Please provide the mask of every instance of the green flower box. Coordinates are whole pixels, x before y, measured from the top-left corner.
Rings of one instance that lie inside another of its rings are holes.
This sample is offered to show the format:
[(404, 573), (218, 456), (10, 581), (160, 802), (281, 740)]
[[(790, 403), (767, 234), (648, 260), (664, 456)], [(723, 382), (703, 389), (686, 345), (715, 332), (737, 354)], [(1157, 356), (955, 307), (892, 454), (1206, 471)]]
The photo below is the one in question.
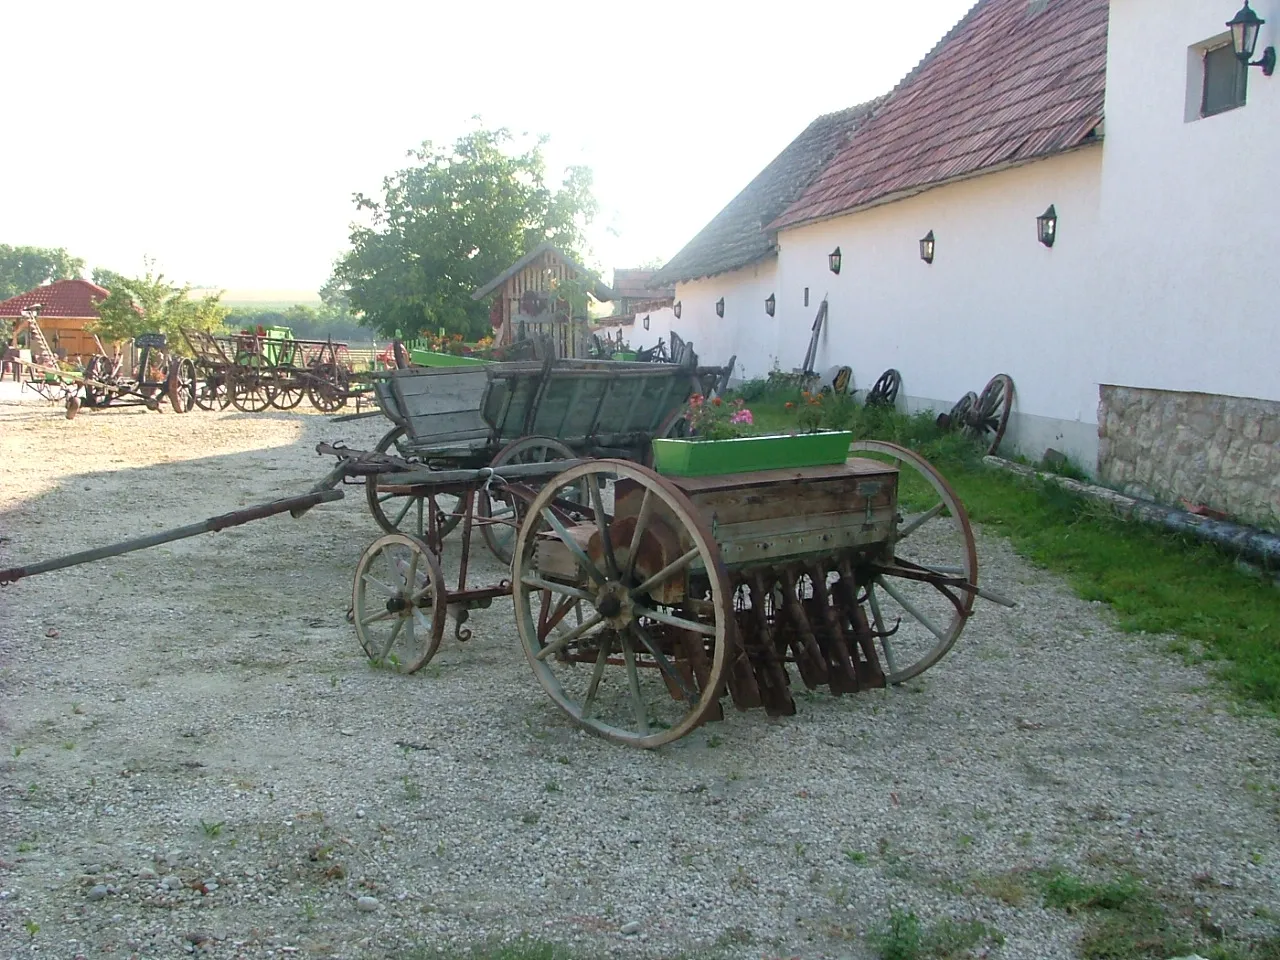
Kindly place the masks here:
[(433, 367), (477, 366), (490, 362), (483, 359), (462, 355), (456, 355), (416, 349), (410, 349), (410, 355), (411, 361), (418, 366)]
[(816, 433), (752, 437), (720, 440), (653, 439), (654, 465), (660, 474), (671, 476), (706, 476), (767, 470), (841, 464), (847, 459), (853, 433), (846, 431), (825, 431)]

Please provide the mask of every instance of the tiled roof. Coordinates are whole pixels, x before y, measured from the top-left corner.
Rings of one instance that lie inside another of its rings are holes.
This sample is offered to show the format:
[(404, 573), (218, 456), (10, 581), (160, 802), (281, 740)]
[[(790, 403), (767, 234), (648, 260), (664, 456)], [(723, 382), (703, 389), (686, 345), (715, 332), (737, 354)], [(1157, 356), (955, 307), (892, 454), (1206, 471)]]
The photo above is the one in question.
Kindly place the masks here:
[(96, 304), (108, 296), (109, 291), (84, 279), (70, 279), (56, 281), (0, 302), (0, 317), (12, 318), (21, 317), (21, 311), (35, 304), (40, 304), (39, 318), (99, 318)]
[(651, 300), (675, 297), (674, 285), (664, 288), (652, 289), (648, 285), (657, 271), (631, 268), (615, 268), (613, 278), (612, 288), (619, 299), (632, 299)]
[(774, 242), (764, 228), (790, 205), (881, 101), (875, 100), (817, 118), (797, 137), (679, 252), (650, 279), (650, 285), (668, 285), (738, 269), (763, 258), (774, 250)]
[(783, 214), (770, 224), (771, 231), (828, 217), (990, 169), (1045, 157), (1096, 140), (1103, 115), (1109, 0), (981, 0), (896, 89), (884, 105)]

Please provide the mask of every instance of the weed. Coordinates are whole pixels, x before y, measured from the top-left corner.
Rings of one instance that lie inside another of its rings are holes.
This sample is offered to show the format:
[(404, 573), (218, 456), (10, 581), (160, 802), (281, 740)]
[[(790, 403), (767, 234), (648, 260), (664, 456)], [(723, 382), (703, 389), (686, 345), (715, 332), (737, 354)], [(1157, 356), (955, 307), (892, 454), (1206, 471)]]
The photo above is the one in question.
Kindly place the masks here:
[(1062, 909), (1072, 913), (1087, 909), (1121, 910), (1131, 906), (1142, 892), (1142, 883), (1136, 876), (1128, 875), (1117, 880), (1100, 883), (1085, 882), (1060, 868), (1042, 876), (1041, 887), (1042, 896), (1046, 907)]
[(207, 822), (202, 819), (199, 822), (202, 831), (206, 837), (215, 838), (221, 834), (226, 822)]
[(716, 947), (727, 948), (735, 946), (751, 946), (755, 941), (754, 935), (747, 929), (740, 925), (724, 929), (715, 941)]
[(727, 779), (732, 782), (740, 780), (742, 777), (741, 771), (733, 770), (727, 775)]
[(16, 847), (16, 851), (19, 853), (26, 853), (34, 851), (37, 847), (37, 839), (39, 838), (33, 837), (31, 839), (19, 841)]
[(415, 801), (421, 799), (422, 795), (421, 787), (416, 783), (406, 774), (402, 779), (403, 788), (406, 800)]
[(21, 755), (27, 748), (16, 745), (14, 745), (12, 749), (14, 759), (18, 759)]
[(845, 849), (844, 855), (849, 862), (859, 865), (866, 865), (868, 862), (868, 857), (864, 852), (849, 849)]
[(998, 947), (1004, 943), (1004, 937), (998, 929), (978, 921), (959, 921), (948, 918), (941, 919), (925, 928), (915, 913), (892, 909), (888, 923), (872, 931), (869, 938), (883, 960), (922, 960), (928, 958), (947, 960), (970, 956), (972, 949), (986, 942)]
[(329, 679), (330, 684), (331, 688), (337, 688), (339, 681), (338, 675), (331, 675)]
[(527, 825), (536, 825), (540, 820), (540, 814), (536, 812), (525, 812), (521, 818), (522, 822)]
[(301, 915), (303, 919), (309, 922), (314, 921), (319, 916), (319, 912), (313, 902), (308, 900), (303, 902), (301, 910)]
[(71, 710), (74, 715), (82, 715), (86, 712), (80, 702), (74, 702), (71, 706)]
[(974, 843), (974, 836), (966, 834), (962, 834), (957, 837), (957, 846), (961, 851), (966, 850), (972, 847)]
[(557, 781), (553, 780), (548, 780), (544, 785), (544, 792), (551, 793), (561, 792), (561, 787)]
[(895, 908), (891, 912), (888, 924), (871, 932), (870, 941), (880, 954), (882, 960), (917, 960), (921, 955), (922, 931), (920, 921), (914, 912), (905, 912)]
[(24, 924), (24, 928), (32, 941), (41, 929), (39, 924), (33, 920), (27, 920)]
[(1012, 871), (1006, 873), (983, 875), (979, 875), (973, 878), (973, 886), (976, 891), (984, 896), (999, 900), (1012, 906), (1020, 906), (1026, 899), (1028, 892), (1023, 876), (1016, 872)]
[(712, 734), (707, 737), (706, 744), (707, 748), (719, 748), (724, 742), (723, 738), (717, 734)]

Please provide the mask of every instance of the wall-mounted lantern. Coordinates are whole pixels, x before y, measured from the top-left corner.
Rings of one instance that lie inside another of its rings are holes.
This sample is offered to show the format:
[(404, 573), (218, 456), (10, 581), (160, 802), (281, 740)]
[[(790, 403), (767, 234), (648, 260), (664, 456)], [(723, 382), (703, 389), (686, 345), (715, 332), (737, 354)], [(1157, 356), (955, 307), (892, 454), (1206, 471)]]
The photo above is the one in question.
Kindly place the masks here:
[(673, 306), (673, 312), (676, 319), (678, 319), (681, 317), (682, 309), (682, 301), (676, 301)]
[(1041, 216), (1037, 217), (1037, 229), (1039, 241), (1047, 247), (1052, 247), (1055, 243), (1058, 218), (1055, 207), (1052, 203)]
[(924, 237), (919, 240), (919, 249), (920, 257), (926, 264), (932, 264), (934, 259), (935, 247), (935, 236), (931, 229)]
[(771, 293), (765, 301), (765, 310), (768, 316), (772, 317), (775, 316), (776, 304), (776, 300), (775, 295)]
[(833, 273), (838, 275), (841, 271), (842, 259), (842, 253), (838, 246), (828, 255), (829, 264), (829, 268)]
[(643, 319), (643, 329), (647, 331), (650, 329), (650, 315), (646, 315)]
[(715, 304), (715, 310), (718, 317), (722, 318), (724, 317), (725, 301), (722, 296)]
[(1276, 66), (1277, 56), (1275, 47), (1269, 46), (1263, 52), (1262, 58), (1254, 62), (1251, 59), (1255, 51), (1260, 28), (1266, 21), (1261, 18), (1250, 8), (1248, 0), (1245, 0), (1244, 6), (1227, 25), (1231, 32), (1233, 46), (1236, 57), (1247, 66), (1261, 66), (1264, 75), (1271, 76)]

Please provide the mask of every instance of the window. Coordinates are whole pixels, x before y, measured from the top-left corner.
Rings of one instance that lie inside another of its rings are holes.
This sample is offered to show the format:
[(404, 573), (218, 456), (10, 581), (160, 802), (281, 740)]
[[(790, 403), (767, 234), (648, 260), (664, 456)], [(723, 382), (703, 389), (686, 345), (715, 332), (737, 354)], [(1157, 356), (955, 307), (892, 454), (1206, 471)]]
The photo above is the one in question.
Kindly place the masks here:
[(1200, 112), (1201, 117), (1208, 117), (1245, 105), (1246, 101), (1248, 69), (1235, 55), (1232, 43), (1228, 43), (1208, 49), (1203, 52), (1203, 79)]

